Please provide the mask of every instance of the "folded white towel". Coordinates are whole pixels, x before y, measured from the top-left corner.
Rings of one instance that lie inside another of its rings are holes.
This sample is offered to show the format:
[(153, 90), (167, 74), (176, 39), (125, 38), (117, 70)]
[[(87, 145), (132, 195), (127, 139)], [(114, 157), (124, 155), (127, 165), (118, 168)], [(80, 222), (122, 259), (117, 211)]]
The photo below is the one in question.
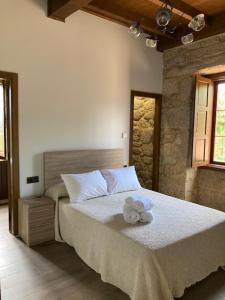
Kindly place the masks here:
[(129, 223), (130, 224), (136, 224), (140, 219), (140, 214), (134, 210), (128, 210), (123, 212), (125, 213), (123, 214), (125, 222)]
[(151, 223), (153, 219), (153, 215), (149, 212), (146, 211), (146, 212), (141, 213), (140, 216), (140, 220), (138, 220), (142, 223)]
[(137, 211), (137, 212), (142, 213), (146, 211), (151, 209), (153, 206), (151, 199), (148, 198), (142, 195), (138, 194), (134, 194), (134, 195), (127, 198), (126, 200), (126, 204), (130, 207)]
[(123, 214), (125, 222), (129, 223), (130, 224), (136, 224), (140, 219), (140, 214), (132, 208), (125, 202), (123, 209)]

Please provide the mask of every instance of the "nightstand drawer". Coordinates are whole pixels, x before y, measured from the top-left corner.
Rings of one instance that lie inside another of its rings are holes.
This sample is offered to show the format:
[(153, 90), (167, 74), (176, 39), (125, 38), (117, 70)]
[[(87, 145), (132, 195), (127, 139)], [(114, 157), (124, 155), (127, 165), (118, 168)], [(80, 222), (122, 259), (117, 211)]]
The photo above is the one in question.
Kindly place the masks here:
[(32, 230), (31, 234), (30, 232), (29, 246), (37, 245), (46, 242), (55, 240), (54, 239), (54, 228), (50, 228), (48, 229), (44, 228), (40, 228), (37, 230)]
[(52, 229), (53, 228), (54, 230), (54, 219), (52, 218), (44, 220), (41, 221), (41, 220), (37, 222), (30, 222), (29, 227), (30, 235), (33, 232), (41, 230), (42, 231), (50, 229), (48, 228)]
[(51, 207), (47, 207), (41, 208), (37, 210), (33, 208), (29, 210), (29, 220), (30, 224), (44, 222), (46, 220), (48, 220), (54, 218), (54, 208), (52, 205)]

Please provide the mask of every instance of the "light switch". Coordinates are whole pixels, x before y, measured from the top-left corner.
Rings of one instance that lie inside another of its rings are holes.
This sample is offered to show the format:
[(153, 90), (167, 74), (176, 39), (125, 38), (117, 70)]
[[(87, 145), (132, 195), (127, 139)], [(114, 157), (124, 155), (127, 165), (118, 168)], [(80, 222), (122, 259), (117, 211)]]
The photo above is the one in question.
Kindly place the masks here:
[(39, 176), (35, 176), (31, 177), (27, 177), (27, 184), (35, 183), (39, 182)]

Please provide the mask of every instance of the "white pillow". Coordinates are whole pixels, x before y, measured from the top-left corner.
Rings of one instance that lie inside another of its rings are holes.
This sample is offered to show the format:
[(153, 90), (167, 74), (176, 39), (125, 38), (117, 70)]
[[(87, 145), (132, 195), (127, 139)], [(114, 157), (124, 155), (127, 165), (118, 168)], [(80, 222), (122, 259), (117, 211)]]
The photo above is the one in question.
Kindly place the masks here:
[(131, 167), (127, 167), (115, 169), (109, 169), (101, 170), (101, 172), (107, 183), (107, 187), (108, 191), (109, 194), (113, 194), (121, 192), (129, 191), (134, 190), (141, 188), (141, 186), (138, 180), (134, 166), (129, 166)]
[(81, 202), (89, 199), (103, 196), (108, 194), (107, 191), (107, 184), (100, 171), (96, 170), (91, 172), (79, 174), (62, 174), (61, 176), (64, 182), (70, 198), (71, 203), (72, 202)]

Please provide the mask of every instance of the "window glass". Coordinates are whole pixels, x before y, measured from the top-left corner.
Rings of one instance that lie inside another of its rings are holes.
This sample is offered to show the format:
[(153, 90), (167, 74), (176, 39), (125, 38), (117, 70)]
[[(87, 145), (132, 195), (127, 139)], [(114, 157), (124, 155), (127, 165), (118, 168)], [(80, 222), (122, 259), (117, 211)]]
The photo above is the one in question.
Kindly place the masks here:
[(217, 162), (225, 163), (225, 83), (220, 83), (218, 84), (217, 97), (216, 117), (215, 132), (214, 153), (214, 161)]

